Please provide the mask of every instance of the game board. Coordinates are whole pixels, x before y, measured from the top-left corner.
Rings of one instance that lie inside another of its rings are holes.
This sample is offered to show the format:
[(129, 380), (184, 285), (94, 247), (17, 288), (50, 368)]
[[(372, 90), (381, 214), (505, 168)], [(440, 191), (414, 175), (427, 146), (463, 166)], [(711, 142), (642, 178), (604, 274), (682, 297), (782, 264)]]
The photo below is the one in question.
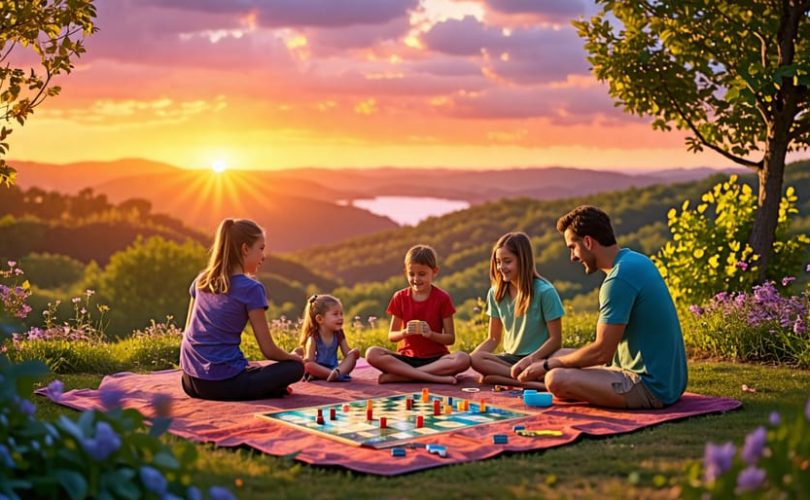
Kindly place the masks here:
[[(384, 397), (283, 411), (256, 414), (255, 416), (284, 424), (348, 444), (374, 448), (384, 448), (396, 446), (422, 437), (443, 433), (462, 430), (466, 428), (528, 417), (532, 414), (485, 404), (485, 409), (482, 413), (480, 403), (462, 398), (450, 398), (452, 413), (447, 413), (448, 397), (434, 394), (429, 394), (429, 401), (423, 402), (421, 393), (406, 393)], [(434, 415), (434, 403), (440, 401), (441, 415)], [(317, 423), (318, 410), (322, 411), (323, 423)], [(381, 428), (380, 417), (386, 417), (386, 428)], [(372, 419), (368, 420), (367, 408), (371, 403)], [(423, 427), (417, 427), (417, 418), (422, 415)], [(406, 409), (406, 401), (412, 398), (412, 409)], [(330, 409), (335, 409), (335, 420), (330, 419)]]

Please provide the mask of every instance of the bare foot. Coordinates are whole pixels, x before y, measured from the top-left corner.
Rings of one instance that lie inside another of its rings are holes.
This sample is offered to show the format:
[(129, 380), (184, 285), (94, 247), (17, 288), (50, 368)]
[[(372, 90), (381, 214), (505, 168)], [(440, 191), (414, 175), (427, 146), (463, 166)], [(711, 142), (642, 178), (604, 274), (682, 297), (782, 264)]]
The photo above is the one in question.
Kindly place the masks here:
[(331, 382), (335, 380), (340, 376), (340, 373), (339, 369), (335, 368), (330, 373), (326, 379), (327, 382)]
[(447, 379), (444, 381), (440, 383), (443, 383), (453, 385), (455, 385), (459, 382), (455, 376), (449, 375), (451, 376), (441, 377), (443, 379)]
[(378, 384), (392, 383), (405, 382), (410, 382), (411, 379), (406, 378), (396, 375), (389, 373), (381, 373), (378, 378)]

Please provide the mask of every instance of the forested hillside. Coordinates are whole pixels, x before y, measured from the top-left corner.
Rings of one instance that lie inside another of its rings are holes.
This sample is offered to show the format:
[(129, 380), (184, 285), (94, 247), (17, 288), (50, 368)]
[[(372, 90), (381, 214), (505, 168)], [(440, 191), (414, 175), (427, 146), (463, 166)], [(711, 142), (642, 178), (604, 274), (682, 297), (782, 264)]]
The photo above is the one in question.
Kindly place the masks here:
[[(666, 214), (672, 207), (680, 207), (684, 200), (696, 201), (708, 188), (728, 177), (719, 175), (700, 181), (627, 190), (582, 197), (549, 201), (540, 201), (527, 198), (514, 198), (476, 206), (438, 218), (431, 218), (414, 227), (402, 228), (290, 254), (295, 259), (321, 272), (330, 274), (341, 280), (345, 286), (335, 292), (349, 305), (351, 314), (382, 314), (393, 290), (406, 285), (401, 271), (405, 251), (414, 243), (428, 243), (437, 250), (441, 269), (438, 284), (450, 292), (457, 304), (485, 295), (488, 285), (488, 261), (492, 245), (505, 232), (518, 230), (526, 232), (532, 237), (540, 273), (553, 281), (565, 299), (591, 291), (601, 282), (601, 275), (584, 276), (581, 266), (571, 265), (567, 251), (555, 226), (558, 217), (579, 204), (591, 204), (603, 207), (611, 216), (621, 245), (653, 255), (669, 237)], [(810, 228), (810, 162), (793, 163), (786, 171), (785, 186), (794, 186), (798, 192), (800, 215), (794, 219), (794, 230), (807, 232)], [(755, 186), (754, 176), (744, 176), (744, 181)]]

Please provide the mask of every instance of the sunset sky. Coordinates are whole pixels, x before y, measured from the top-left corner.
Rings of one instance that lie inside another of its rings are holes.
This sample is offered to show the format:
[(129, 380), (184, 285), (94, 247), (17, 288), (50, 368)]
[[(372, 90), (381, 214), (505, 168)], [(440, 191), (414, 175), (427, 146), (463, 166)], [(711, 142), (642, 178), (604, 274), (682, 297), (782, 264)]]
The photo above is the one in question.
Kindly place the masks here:
[(653, 132), (646, 120), (627, 115), (613, 105), (605, 87), (590, 75), (585, 53), (570, 21), (596, 12), (590, 0), (96, 0), (99, 32), (86, 41), (87, 50), (72, 75), (60, 81), (64, 93), (46, 102), (11, 138), (11, 158), (55, 163), (140, 157), (185, 167), (208, 168), (214, 163), (240, 169), (268, 169), (304, 166), (351, 167), (384, 166), (509, 167), (522, 166), (576, 166), (628, 170), (683, 166), (728, 166), (728, 162), (715, 154), (687, 154), (681, 134)]

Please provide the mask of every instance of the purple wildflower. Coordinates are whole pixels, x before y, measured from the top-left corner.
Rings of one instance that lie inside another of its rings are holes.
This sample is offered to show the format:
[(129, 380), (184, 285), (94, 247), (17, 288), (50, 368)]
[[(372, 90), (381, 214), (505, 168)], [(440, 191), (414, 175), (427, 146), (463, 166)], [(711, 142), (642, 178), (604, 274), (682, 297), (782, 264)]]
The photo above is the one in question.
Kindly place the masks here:
[(96, 461), (103, 461), (113, 453), (119, 449), (121, 445), (121, 439), (112, 427), (106, 422), (101, 421), (96, 423), (96, 428), (95, 437), (83, 440), (82, 445), (86, 452)]
[(236, 498), (227, 488), (216, 486), (214, 486), (209, 489), (209, 498), (212, 500), (236, 500)]
[(11, 260), (7, 261), (8, 268), (12, 268), (17, 264), (16, 261)]
[(0, 461), (5, 467), (10, 468), (15, 467), (15, 463), (8, 449), (4, 444), (0, 444)]
[(724, 302), (729, 298), (729, 294), (726, 292), (720, 292), (715, 295), (714, 300), (719, 303), (723, 303)]
[(772, 411), (769, 417), (769, 422), (772, 426), (776, 427), (777, 426), (781, 423), (781, 417), (779, 413), (775, 411)]
[(750, 465), (755, 465), (762, 454), (767, 440), (767, 431), (763, 426), (759, 426), (754, 431), (747, 435), (742, 452), (742, 457), (745, 462)]
[(698, 317), (702, 315), (704, 311), (700, 306), (696, 305), (690, 305), (688, 309), (693, 315), (698, 316)]
[(796, 279), (796, 277), (790, 276), (786, 276), (782, 278), (781, 282), (783, 287), (786, 287), (792, 282)]
[(795, 321), (793, 325), (793, 331), (795, 334), (800, 336), (805, 334), (807, 331), (807, 327), (802, 316), (797, 316)]
[(203, 500), (203, 498), (201, 492), (198, 487), (192, 486), (188, 486), (186, 494), (187, 500)]
[(705, 447), (704, 458), (704, 472), (706, 482), (713, 482), (717, 477), (731, 468), (736, 449), (732, 442), (728, 442), (722, 445), (716, 445), (712, 442), (708, 442)]
[(150, 466), (142, 466), (140, 469), (140, 478), (147, 490), (157, 494), (157, 495), (162, 496), (166, 491), (169, 483), (160, 471)]
[(737, 265), (737, 267), (743, 271), (746, 271), (748, 268), (748, 263), (744, 261), (738, 261), (736, 265)]
[(765, 471), (751, 465), (740, 472), (737, 479), (737, 488), (739, 492), (746, 492), (755, 490), (762, 486), (766, 476)]
[(101, 402), (105, 409), (110, 410), (122, 407), (122, 400), (125, 392), (119, 389), (111, 388), (103, 388), (99, 391)]
[(20, 411), (25, 415), (29, 417), (33, 416), (36, 411), (36, 406), (31, 401), (27, 399), (21, 398), (19, 396), (15, 396), (16, 403)]
[(62, 397), (64, 390), (64, 384), (60, 380), (56, 379), (49, 384), (46, 389), (46, 394), (50, 399), (54, 401), (58, 401)]
[(810, 272), (810, 264), (807, 264), (805, 271), (808, 272)]

